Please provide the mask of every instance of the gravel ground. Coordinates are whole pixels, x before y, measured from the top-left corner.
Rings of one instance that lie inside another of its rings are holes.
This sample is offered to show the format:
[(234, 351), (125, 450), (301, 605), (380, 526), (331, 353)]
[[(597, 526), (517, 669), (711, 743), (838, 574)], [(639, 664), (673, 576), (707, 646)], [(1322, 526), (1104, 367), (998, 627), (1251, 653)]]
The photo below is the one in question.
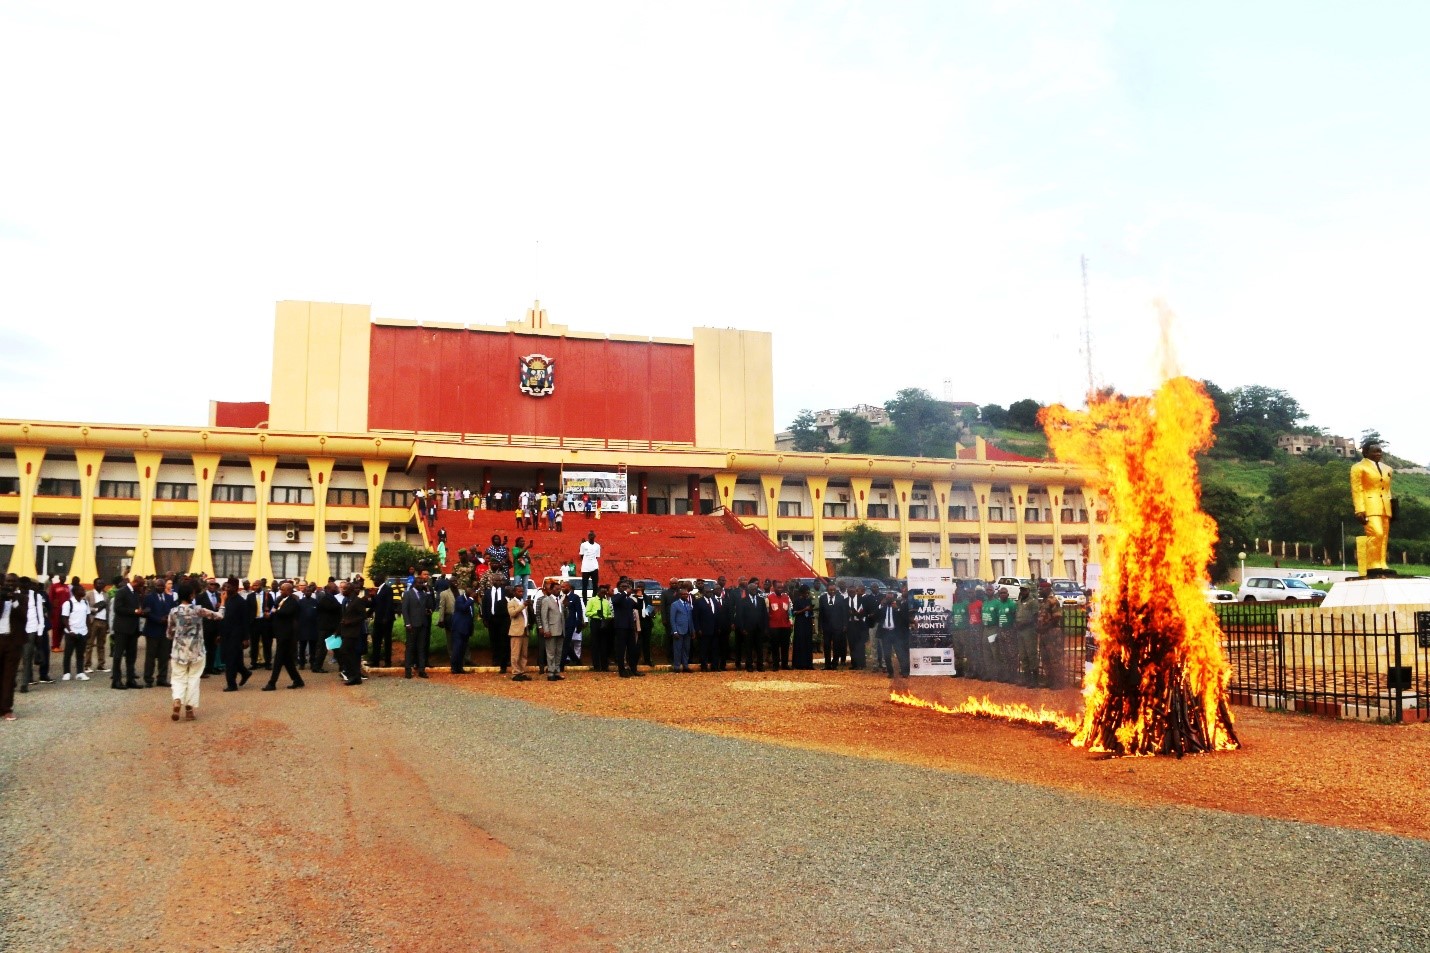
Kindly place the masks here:
[(374, 678), (364, 689), (344, 689), (319, 676), (302, 692), (217, 694), (210, 678), (199, 723), (169, 723), (161, 691), (110, 693), (105, 682), (44, 686), (22, 699), (19, 721), (0, 728), (0, 950), (305, 949), (940, 950), (1405, 951), (1430, 949), (1430, 842), (1187, 808), (1138, 806), (963, 774), (683, 731), (651, 723), (560, 712), (429, 682)]

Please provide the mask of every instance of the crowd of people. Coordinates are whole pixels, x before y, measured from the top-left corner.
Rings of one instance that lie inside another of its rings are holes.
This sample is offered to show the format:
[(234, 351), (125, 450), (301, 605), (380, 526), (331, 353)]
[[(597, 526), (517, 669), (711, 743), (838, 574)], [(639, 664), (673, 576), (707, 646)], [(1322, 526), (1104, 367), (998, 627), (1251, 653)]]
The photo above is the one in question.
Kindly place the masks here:
[(530, 490), (508, 490), (496, 489), (475, 493), (468, 487), (457, 489), (449, 486), (416, 489), (413, 501), (419, 516), (430, 527), (435, 526), (438, 514), (444, 510), (466, 513), (470, 523), (479, 509), (513, 513), (517, 529), (530, 532), (542, 531), (563, 532), (565, 514), (569, 512), (582, 513), (589, 519), (601, 519), (603, 505), (602, 500), (587, 493), (568, 492), (560, 495), (539, 488)]
[[(624, 576), (613, 585), (600, 582), (601, 547), (592, 531), (579, 546), (581, 573), (531, 586), (528, 542), (496, 535), (480, 555), (461, 551), (450, 575), (412, 570), (406, 578), (330, 579), (320, 589), (316, 582), (215, 579), (199, 574), (49, 583), (8, 576), (0, 586), (0, 718), (14, 720), (14, 695), (51, 682), (51, 653), (63, 651), (59, 681), (86, 680), (96, 672), (109, 674), (112, 689), (169, 688), (172, 719), (195, 719), (202, 679), (222, 675), (227, 693), (240, 690), (258, 669), (270, 673), (262, 691), (274, 691), (285, 672), (290, 690), (305, 686), (304, 673), (325, 674), (330, 656), (344, 685), (361, 686), (368, 667), (392, 667), (395, 622), (401, 618), (405, 632), (404, 677), (427, 678), (433, 625), (446, 631), (450, 672), (461, 675), (469, 669), (478, 621), (487, 632), (494, 668), (517, 681), (531, 680), (531, 663), (549, 680), (559, 682), (572, 664), (630, 679), (653, 667), (652, 640), (658, 618), (667, 637), (671, 672), (814, 670), (816, 644), (821, 645), (824, 670), (864, 670), (907, 676), (913, 608), (906, 590), (887, 589), (876, 596), (860, 585), (826, 579), (812, 586), (765, 579), (673, 580), (658, 594)], [(959, 589), (948, 625), (960, 675), (1056, 688), (1064, 682), (1065, 650), (1059, 599), (1044, 582), (1036, 598), (1026, 589), (1018, 601), (995, 587)], [(528, 659), (534, 642), (540, 657)]]

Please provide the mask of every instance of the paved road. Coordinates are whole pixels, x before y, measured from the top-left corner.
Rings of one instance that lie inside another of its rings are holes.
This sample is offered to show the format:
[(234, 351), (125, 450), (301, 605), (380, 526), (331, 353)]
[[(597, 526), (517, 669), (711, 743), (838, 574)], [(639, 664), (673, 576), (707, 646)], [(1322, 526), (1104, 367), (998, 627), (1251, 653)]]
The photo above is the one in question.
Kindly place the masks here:
[(316, 678), (302, 691), (211, 693), (197, 723), (169, 723), (161, 691), (110, 692), (103, 682), (44, 686), (23, 701), (20, 720), (0, 728), (0, 950), (623, 950), (1422, 951), (1430, 948), (1430, 843), (1187, 809), (1137, 807), (942, 772), (694, 734), (646, 723), (568, 714), (419, 681), (379, 678), (356, 690)]

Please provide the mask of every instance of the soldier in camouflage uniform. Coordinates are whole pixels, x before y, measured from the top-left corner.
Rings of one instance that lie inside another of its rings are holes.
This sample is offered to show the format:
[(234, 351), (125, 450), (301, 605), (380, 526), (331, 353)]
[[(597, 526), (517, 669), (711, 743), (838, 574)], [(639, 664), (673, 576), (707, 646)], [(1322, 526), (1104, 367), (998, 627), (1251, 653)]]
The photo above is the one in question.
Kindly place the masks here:
[(1041, 683), (1044, 687), (1057, 689), (1063, 686), (1063, 641), (1061, 600), (1052, 590), (1050, 583), (1043, 581), (1039, 588), (1041, 599), (1037, 615), (1036, 632), (1038, 651), (1042, 664), (1043, 676)]
[(464, 593), (473, 587), (477, 568), (470, 562), (468, 550), (462, 548), (458, 553), (458, 561), (451, 574), (453, 588)]

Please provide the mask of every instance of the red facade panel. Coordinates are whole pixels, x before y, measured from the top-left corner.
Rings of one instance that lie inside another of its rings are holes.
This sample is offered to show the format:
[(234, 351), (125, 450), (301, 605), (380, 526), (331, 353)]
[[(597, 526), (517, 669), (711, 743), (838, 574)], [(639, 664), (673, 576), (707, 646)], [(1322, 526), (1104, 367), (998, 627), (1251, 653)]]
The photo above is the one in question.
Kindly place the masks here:
[(215, 401), (214, 426), (253, 429), (267, 424), (269, 417), (269, 402), (237, 402)]
[[(369, 427), (385, 429), (467, 433), (528, 434), (556, 437), (693, 442), (695, 433), (694, 358), (692, 346), (581, 338), (541, 337), (509, 333), (374, 325), (372, 332), (369, 391)], [(555, 393), (538, 398), (522, 393), (517, 383), (521, 358), (538, 352), (554, 360)]]

